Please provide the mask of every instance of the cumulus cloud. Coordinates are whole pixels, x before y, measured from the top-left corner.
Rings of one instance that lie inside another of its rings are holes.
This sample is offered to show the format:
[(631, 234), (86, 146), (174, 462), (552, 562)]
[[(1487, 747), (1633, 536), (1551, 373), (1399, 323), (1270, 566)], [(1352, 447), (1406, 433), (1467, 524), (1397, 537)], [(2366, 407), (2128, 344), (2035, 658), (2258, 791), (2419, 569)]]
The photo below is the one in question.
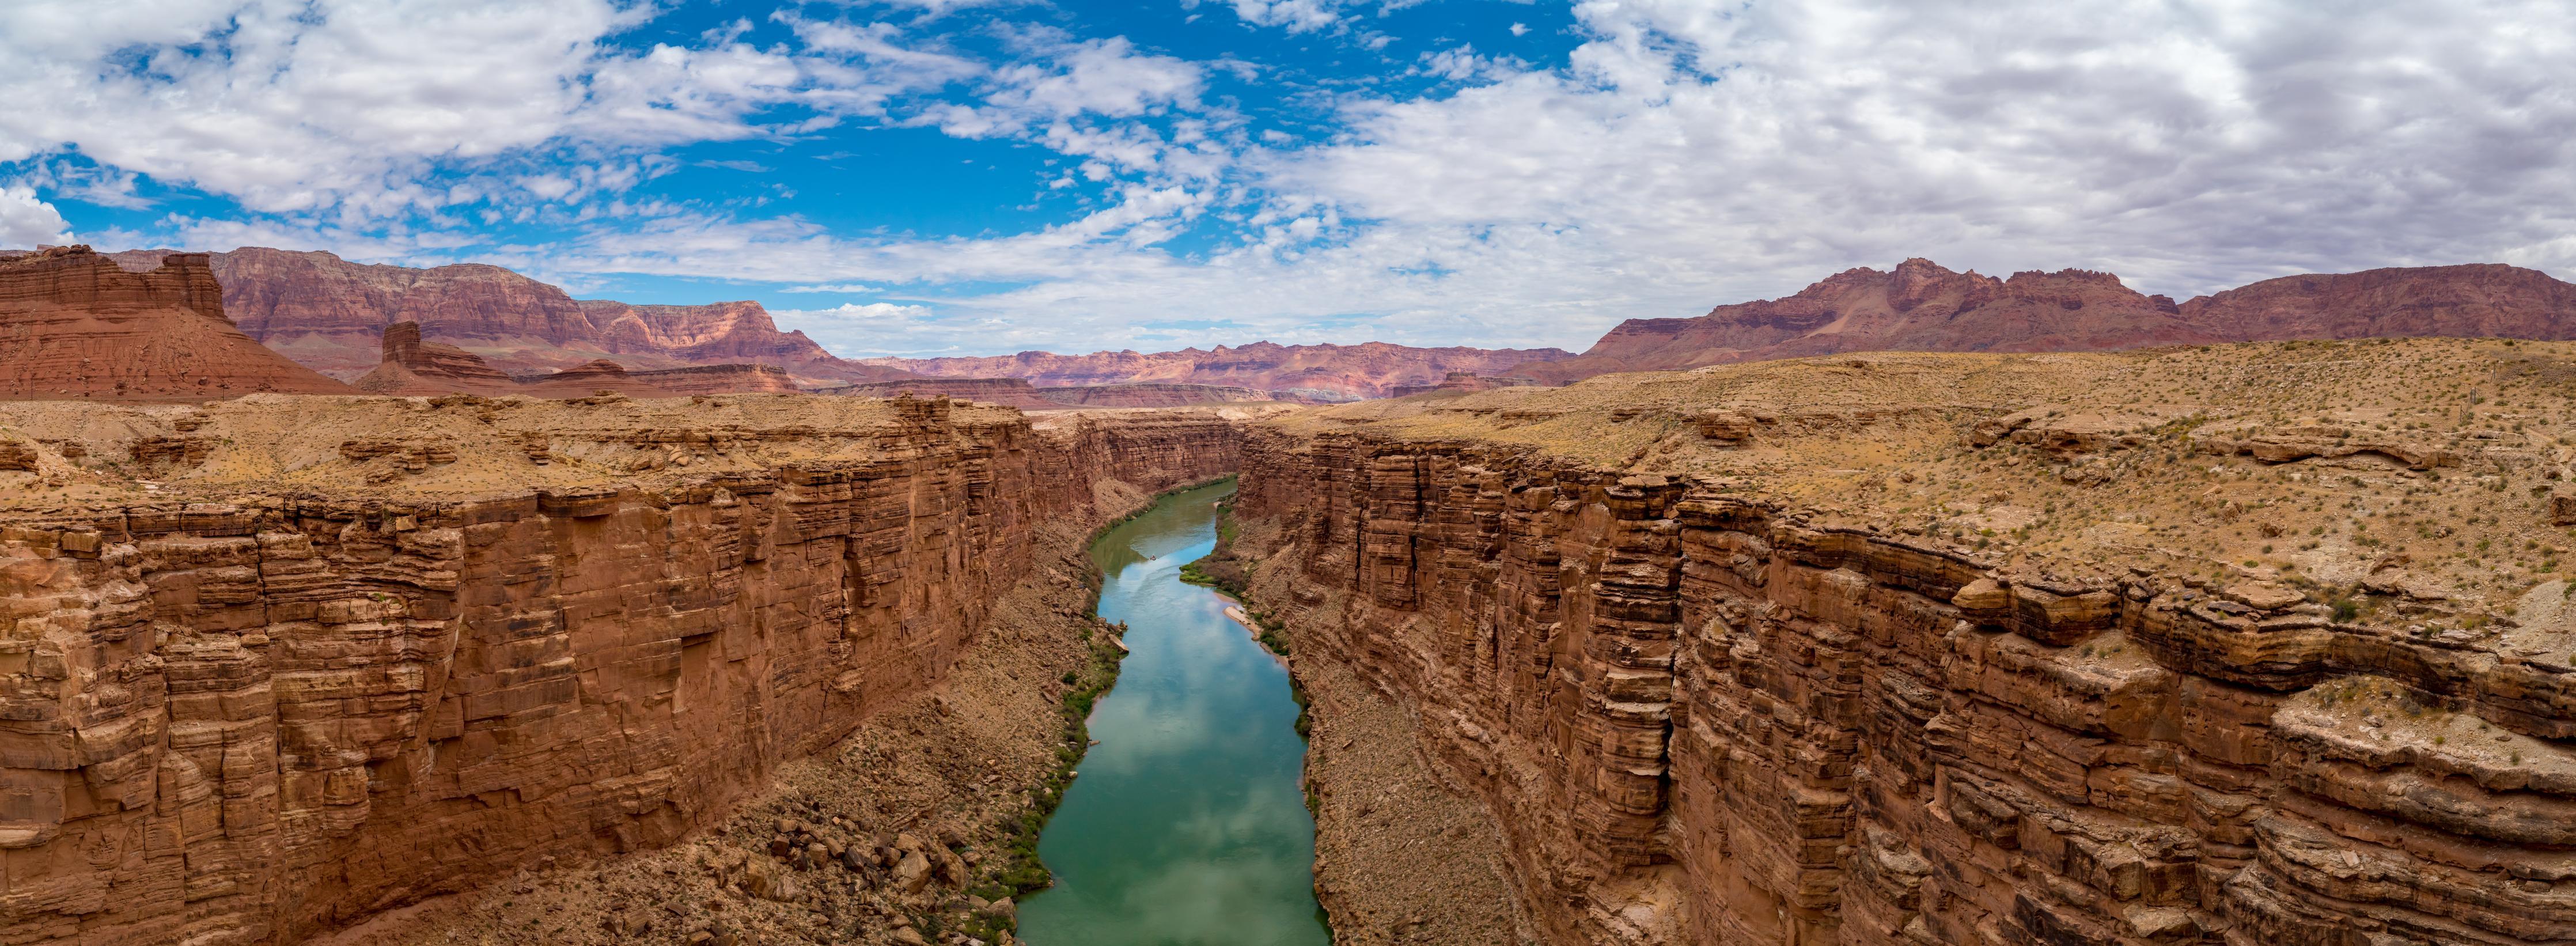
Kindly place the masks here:
[[(1389, 69), (1436, 82), (1318, 86), (1300, 94), (1327, 104), (1324, 136), (1301, 138), (1235, 112), (1224, 81), (1262, 82), (1270, 73), (1037, 26), (977, 26), (1000, 53), (968, 55), (922, 32), (957, 3), (925, 1), (904, 26), (777, 13), (797, 42), (753, 47), (730, 27), (689, 48), (604, 43), (649, 10), (603, 0), (524, 5), (476, 0), (127, 0), (121, 16), (90, 16), (91, 2), (31, 0), (0, 11), (0, 98), (81, 104), (0, 112), (0, 161), (76, 154), (97, 168), (35, 184), (60, 200), (79, 186), (130, 194), (136, 172), (241, 198), (248, 218), (171, 217), (170, 232), (216, 249), (227, 239), (327, 247), (365, 258), (478, 258), (573, 281), (634, 273), (776, 283), (798, 292), (903, 292), (906, 300), (789, 311), (825, 343), (870, 353), (1172, 347), (1253, 339), (1582, 346), (1623, 317), (1693, 315), (1713, 304), (1784, 294), (1835, 270), (1920, 256), (1989, 272), (2079, 266), (2117, 271), (2142, 290), (2182, 296), (2289, 272), (2498, 260), (2576, 275), (2576, 189), (2576, 7), (2532, 0), (2396, 0), (2361, 10), (2210, 0), (1932, 2), (1589, 0), (1574, 5), (1570, 56), (1532, 63), (1451, 46)], [(661, 205), (623, 195), (675, 167), (674, 144), (796, 135), (855, 115), (1043, 148), (1062, 160), (1031, 186), (1069, 193), (1052, 219), (1019, 232), (902, 234), (828, 227), (779, 207)], [(1353, 22), (1394, 5), (1318, 0), (1210, 2), (1259, 29), (1355, 45)], [(457, 249), (452, 207), (481, 199), (507, 218), (559, 221), (566, 236), (542, 245)], [(0, 198), (0, 220), (51, 233), (68, 227), (27, 193)], [(365, 43), (397, 22), (409, 45), (377, 55)], [(427, 164), (473, 172), (432, 182)]]
[(741, 238), (730, 249), (633, 245), (583, 264), (718, 276), (750, 248), (783, 279), (860, 278), (890, 282), (1014, 281), (1018, 288), (941, 298), (939, 311), (1058, 325), (1053, 347), (1112, 347), (1217, 313), (1226, 321), (1191, 342), (1253, 336), (1583, 346), (1622, 317), (1690, 315), (1717, 303), (1784, 294), (1835, 270), (1922, 255), (1991, 272), (2072, 266), (2113, 269), (2144, 290), (2185, 296), (2284, 273), (2499, 259), (2576, 271), (2576, 206), (2533, 196), (2576, 192), (2576, 101), (2556, 92), (2576, 82), (2576, 11), (2548, 3), (2400, 4), (2360, 17), (2289, 6), (2162, 2), (1971, 4), (1760, 3), (1722, 8), (1679, 0), (1601, 0), (1576, 8), (1585, 43), (1554, 68), (1528, 68), (1456, 51), (1422, 67), (1473, 84), (1445, 95), (1344, 98), (1341, 139), (1319, 147), (1252, 148), (1229, 158), (1262, 196), (1240, 213), (1235, 245), (1187, 259), (1129, 235), (1228, 208), (1203, 191), (1130, 189), (1119, 208), (1023, 235), (979, 239), (874, 241), (705, 221), (696, 234)]
[(2576, 10), (2537, 3), (2379, 5), (2368, 17), (2297, 6), (2150, 2), (1983, 4), (1758, 3), (1724, 8), (1679, 0), (1620, 0), (1577, 7), (1589, 38), (1564, 71), (1519, 74), (1442, 99), (1352, 101), (1351, 142), (1277, 157), (1272, 183), (1317, 194), (1381, 228), (1557, 228), (1564, 249), (1543, 266), (1699, 287), (1713, 302), (1786, 291), (1833, 269), (1918, 255), (1992, 269), (2077, 265), (2111, 268), (2159, 290), (2188, 294), (2287, 271), (2500, 258), (2566, 233), (2576, 208), (2530, 196), (2576, 189), (2576, 147), (2551, 129), (2576, 127), (2576, 100), (2546, 91), (2575, 81)]
[(896, 68), (862, 68), (892, 47), (841, 50), (862, 57), (822, 60), (718, 37), (710, 47), (621, 49), (602, 41), (643, 21), (651, 6), (601, 0), (569, 0), (540, 4), (488, 0), (27, 0), (0, 9), (0, 99), (43, 106), (0, 109), (0, 163), (70, 149), (100, 163), (232, 197), (254, 212), (305, 212), (329, 209), (353, 218), (426, 211), (491, 196), (478, 186), (432, 185), (429, 173), (568, 147), (593, 157), (598, 149), (641, 149), (762, 135), (761, 111), (790, 103), (821, 117), (874, 112), (892, 93), (946, 77), (907, 58)]
[(22, 185), (0, 186), (0, 247), (32, 247), (38, 245), (57, 245), (70, 243), (72, 239), (67, 223), (53, 205), (38, 199), (33, 188)]
[(1124, 37), (1084, 41), (1072, 40), (1053, 30), (1039, 29), (1024, 34), (1017, 44), (1031, 52), (1031, 57), (990, 72), (980, 105), (954, 104), (928, 108), (922, 120), (958, 137), (979, 137), (1020, 132), (1034, 126), (1086, 116), (1127, 118), (1194, 106), (1204, 85), (1204, 67), (1175, 57), (1141, 53)]
[(1292, 33), (1310, 31), (1331, 26), (1343, 19), (1342, 8), (1349, 5), (1341, 0), (1232, 0), (1230, 7), (1244, 22), (1265, 26), (1282, 26)]

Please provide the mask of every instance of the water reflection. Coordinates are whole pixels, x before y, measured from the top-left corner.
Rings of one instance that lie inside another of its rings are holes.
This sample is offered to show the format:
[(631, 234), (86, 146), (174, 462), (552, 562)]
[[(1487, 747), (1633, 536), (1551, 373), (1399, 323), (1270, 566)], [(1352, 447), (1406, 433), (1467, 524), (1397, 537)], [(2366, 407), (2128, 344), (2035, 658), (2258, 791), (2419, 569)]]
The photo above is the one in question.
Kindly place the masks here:
[(1160, 946), (1164, 944), (1322, 945), (1328, 942), (1312, 893), (1313, 828), (1298, 788), (1304, 744), (1294, 732), (1295, 708), (1284, 669), (1223, 612), (1224, 602), (1212, 592), (1179, 582), (1178, 569), (1214, 546), (1214, 503), (1232, 491), (1227, 483), (1169, 497), (1154, 510), (1105, 534), (1091, 551), (1106, 576), (1100, 612), (1109, 622), (1127, 621), (1130, 648), (1116, 688), (1096, 705), (1091, 721), (1094, 746), (1041, 839), (1039, 853), (1056, 875), (1056, 887), (1032, 897), (1021, 909), (1021, 937), (1038, 946)]

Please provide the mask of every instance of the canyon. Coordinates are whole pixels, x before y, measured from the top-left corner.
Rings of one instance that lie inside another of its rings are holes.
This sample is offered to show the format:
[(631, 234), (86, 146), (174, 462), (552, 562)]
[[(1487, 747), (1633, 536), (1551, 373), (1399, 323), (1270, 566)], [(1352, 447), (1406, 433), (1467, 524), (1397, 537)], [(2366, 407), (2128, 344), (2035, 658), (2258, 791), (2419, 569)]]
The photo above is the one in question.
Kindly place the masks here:
[[(1010, 941), (1008, 895), (1044, 884), (1030, 837), (1081, 757), (1080, 712), (1120, 631), (1089, 614), (1079, 536), (1168, 488), (1242, 476), (1211, 563), (1311, 699), (1306, 787), (1317, 830), (1316, 894), (1343, 943), (2567, 945), (2576, 906), (2576, 342), (2556, 342), (2567, 285), (2506, 266), (2289, 277), (2176, 304), (2081, 270), (1993, 279), (1921, 262), (1841, 274), (1794, 298), (1618, 330), (1580, 358), (1533, 362), (1491, 350), (1297, 346), (872, 365), (829, 392), (755, 307), (534, 306), (511, 316), (548, 354), (433, 339), (431, 323), (267, 307), (339, 348), (367, 333), (377, 359), (353, 389), (263, 348), (228, 316), (220, 259), (172, 253), (148, 268), (67, 247), (0, 259), (0, 362), (18, 370), (0, 433), (0, 939), (36, 943), (503, 942), (535, 934), (557, 942), (921, 941), (945, 928)], [(476, 269), (403, 306), (526, 288)], [(601, 326), (656, 353), (636, 364), (599, 356)], [(1879, 345), (2051, 352), (1869, 351)]]
[(1953, 271), (1917, 257), (1884, 272), (1864, 267), (1836, 274), (1787, 297), (1718, 306), (1702, 317), (1627, 319), (1578, 356), (1524, 364), (1508, 374), (1552, 385), (1610, 372), (1692, 369), (1715, 364), (1879, 350), (2030, 352), (2115, 350), (2159, 345), (2331, 338), (2438, 336), (2561, 339), (2576, 337), (2576, 287), (2534, 270), (2494, 264), (2379, 269), (2347, 274), (2309, 274), (2268, 280), (2181, 302), (2131, 291), (2115, 274), (2077, 269), (2018, 272), (2006, 279)]
[[(0, 936), (17, 943), (285, 943), (419, 900), (570, 858), (658, 849), (718, 823), (781, 770), (937, 684), (1036, 565), (1032, 535), (1054, 523), (1113, 518), (1129, 498), (1238, 468), (1242, 408), (1028, 416), (940, 399), (733, 395), (680, 398), (317, 398), (264, 394), (192, 405), (0, 404), (0, 601), (5, 601), (0, 804)], [(776, 876), (736, 858), (734, 879), (783, 900)], [(923, 849), (907, 834), (892, 849), (913, 858)], [(963, 865), (936, 871), (962, 884)]]
[[(1321, 408), (1260, 423), (1246, 436), (1237, 546), (1250, 608), (1284, 624), (1298, 678), (1321, 688), (1316, 732), (1331, 733), (1354, 701), (1332, 679), (1353, 674), (1406, 719), (1423, 776), (1484, 810), (1518, 907), (1543, 941), (1621, 944), (2519, 944), (2571, 942), (2576, 904), (2576, 615), (2567, 568), (2576, 499), (2568, 490), (2576, 344), (2373, 340), (2180, 348), (2117, 354), (1840, 356)], [(1400, 943), (1421, 914), (1362, 909), (1433, 861), (1476, 857), (1483, 831), (1434, 835), (1431, 848), (1370, 849), (1364, 832), (1440, 814), (1443, 799), (1319, 781), (1319, 881), (1345, 940)], [(1310, 753), (1361, 752), (1345, 737)]]

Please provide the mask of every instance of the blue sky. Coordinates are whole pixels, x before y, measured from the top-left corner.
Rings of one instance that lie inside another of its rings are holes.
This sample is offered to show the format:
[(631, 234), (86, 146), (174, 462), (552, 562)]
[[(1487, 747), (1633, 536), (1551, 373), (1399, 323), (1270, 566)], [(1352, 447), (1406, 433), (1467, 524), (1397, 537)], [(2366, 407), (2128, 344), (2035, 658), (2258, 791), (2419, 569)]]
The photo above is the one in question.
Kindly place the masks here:
[(2082, 265), (2177, 298), (2283, 273), (2479, 260), (2575, 272), (2576, 14), (2565, 3), (1919, 2), (1684, 0), (1139, 0), (1135, 2), (637, 2), (622, 0), (19, 0), (1, 8), (0, 247), (77, 240), (109, 247), (270, 245), (408, 265), (497, 262), (595, 297), (654, 303), (756, 298), (842, 354), (973, 354), (1313, 341), (1582, 347), (1620, 318), (1692, 315), (1718, 303), (1783, 294), (1837, 270), (1919, 256), (1992, 273)]

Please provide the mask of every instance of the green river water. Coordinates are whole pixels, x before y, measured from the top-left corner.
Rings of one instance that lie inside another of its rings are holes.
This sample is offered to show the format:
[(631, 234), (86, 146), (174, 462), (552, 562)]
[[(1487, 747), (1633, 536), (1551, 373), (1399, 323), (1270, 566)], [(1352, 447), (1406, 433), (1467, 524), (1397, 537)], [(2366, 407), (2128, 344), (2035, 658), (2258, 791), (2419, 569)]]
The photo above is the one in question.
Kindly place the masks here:
[(1234, 488), (1228, 482), (1167, 496), (1146, 513), (1101, 535), (1090, 551), (1105, 576), (1099, 613), (1106, 621), (1127, 623), (1127, 654), (1116, 686), (1096, 704), (1088, 726), (1096, 741), (1040, 838), (1039, 855), (1055, 875), (1055, 886), (1032, 896), (1020, 909), (1019, 936), (1035, 946), (1324, 946), (1330, 940), (1312, 891), (1313, 825), (1299, 788), (1304, 742), (1294, 729), (1298, 713), (1285, 669), (1245, 629), (1223, 615), (1227, 602), (1209, 589), (1180, 582), (1180, 566), (1208, 553), (1215, 542), (1216, 503)]

